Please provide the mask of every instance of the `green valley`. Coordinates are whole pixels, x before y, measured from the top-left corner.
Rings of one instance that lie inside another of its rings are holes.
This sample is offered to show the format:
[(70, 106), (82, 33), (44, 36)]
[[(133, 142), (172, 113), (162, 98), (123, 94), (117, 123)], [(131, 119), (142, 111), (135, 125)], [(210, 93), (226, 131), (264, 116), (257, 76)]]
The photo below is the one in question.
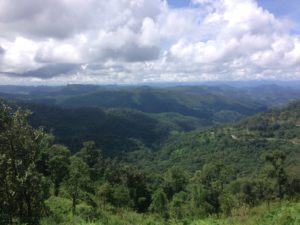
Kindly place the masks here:
[(294, 101), (285, 106), (274, 108), (253, 97), (239, 97), (243, 92), (236, 92), (236, 88), (190, 87), (177, 87), (158, 89), (147, 88), (110, 90), (83, 94), (76, 87), (69, 93), (59, 94), (57, 89), (33, 98), (27, 93), (6, 93), (0, 107), (0, 192), (0, 224), (52, 225), (56, 224), (109, 225), (147, 224), (168, 225), (228, 225), (285, 224), (294, 225), (299, 224), (300, 171), (300, 101)]

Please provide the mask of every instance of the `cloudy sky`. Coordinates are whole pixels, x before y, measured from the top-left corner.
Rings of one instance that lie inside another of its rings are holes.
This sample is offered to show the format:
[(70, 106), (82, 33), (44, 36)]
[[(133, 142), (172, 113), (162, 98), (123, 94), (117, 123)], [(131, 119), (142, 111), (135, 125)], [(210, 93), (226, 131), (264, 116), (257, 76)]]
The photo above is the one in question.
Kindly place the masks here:
[(300, 11), (299, 0), (149, 0), (4, 0), (0, 0), (0, 84), (56, 84), (79, 83), (106, 84), (121, 84), (159, 82), (188, 82), (208, 80), (228, 80), (279, 79), (283, 80), (300, 79)]

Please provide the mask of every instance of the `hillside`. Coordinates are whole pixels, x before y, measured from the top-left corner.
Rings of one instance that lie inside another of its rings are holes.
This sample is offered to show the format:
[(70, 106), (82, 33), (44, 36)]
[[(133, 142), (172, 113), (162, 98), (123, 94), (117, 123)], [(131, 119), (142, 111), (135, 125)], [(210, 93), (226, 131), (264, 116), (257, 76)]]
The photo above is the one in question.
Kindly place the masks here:
[(171, 132), (181, 132), (194, 130), (206, 126), (195, 118), (189, 117), (174, 113), (149, 114), (130, 109), (113, 109), (85, 108), (69, 109), (53, 106), (49, 106), (37, 104), (24, 104), (23, 107), (28, 109), (33, 112), (29, 122), (35, 127), (43, 127), (46, 131), (51, 132), (56, 136), (56, 142), (67, 145), (73, 152), (78, 151), (81, 147), (82, 142), (92, 140), (96, 142), (97, 146), (103, 150), (106, 155), (121, 157), (124, 152), (149, 148), (156, 148), (168, 137)]
[[(272, 85), (234, 88), (227, 86), (218, 87), (204, 86), (186, 86), (162, 88), (109, 86), (105, 87), (95, 86), (71, 85), (59, 87), (23, 87), (17, 92), (13, 87), (1, 89), (6, 92), (5, 97), (10, 100), (27, 107), (32, 111), (31, 124), (35, 127), (44, 127), (46, 131), (51, 131), (56, 137), (57, 143), (65, 144), (74, 152), (78, 151), (83, 141), (94, 140), (97, 146), (103, 150), (106, 155), (110, 156), (127, 157), (129, 161), (146, 168), (165, 169), (174, 164), (178, 163), (191, 170), (195, 171), (205, 163), (218, 159), (223, 159), (234, 166), (236, 170), (244, 174), (259, 167), (263, 153), (278, 147), (287, 149), (287, 151), (296, 152), (297, 139), (290, 138), (290, 135), (297, 135), (298, 127), (292, 124), (296, 121), (294, 113), (298, 111), (295, 103), (283, 109), (272, 110), (244, 120), (236, 125), (217, 126), (226, 123), (238, 121), (257, 112), (266, 111), (266, 105), (255, 102), (260, 95), (260, 101), (266, 102), (280, 94), (274, 90), (280, 86)], [(281, 98), (275, 104), (281, 104), (289, 99), (298, 98), (293, 88), (289, 91), (285, 91)], [(198, 131), (213, 127), (208, 131)], [(287, 123), (287, 118), (292, 121)], [(153, 158), (157, 161), (153, 164)], [(289, 90), (283, 87), (279, 88)]]
[(139, 159), (143, 159), (139, 166), (144, 167), (146, 165), (152, 170), (164, 170), (175, 164), (180, 165), (192, 171), (199, 169), (205, 164), (217, 160), (222, 160), (227, 164), (232, 166), (239, 174), (248, 174), (259, 170), (263, 162), (263, 155), (274, 150), (280, 150), (284, 152), (288, 155), (287, 165), (292, 175), (300, 176), (297, 172), (300, 168), (300, 102), (295, 102), (284, 108), (271, 110), (246, 119), (234, 125), (227, 125), (218, 127), (208, 130), (195, 132), (176, 134), (169, 138), (159, 151), (149, 158), (154, 158), (154, 161), (146, 161), (147, 155), (140, 152), (133, 152), (128, 156), (129, 160), (135, 163), (139, 163)]
[(6, 99), (17, 102), (34, 103), (67, 108), (72, 108), (91, 107), (132, 109), (147, 113), (157, 114), (158, 113), (174, 113), (196, 118), (202, 124), (206, 126), (237, 121), (244, 117), (249, 116), (267, 109), (266, 105), (259, 102), (247, 96), (240, 97), (244, 91), (233, 88), (200, 86), (198, 87), (175, 87), (163, 88), (141, 87), (98, 86), (71, 85), (59, 87), (20, 87), (19, 90), (15, 87), (0, 86), (0, 95)]
[(202, 126), (210, 126), (218, 124), (235, 122), (247, 116), (254, 115), (255, 113), (267, 110), (267, 105), (256, 101), (248, 96), (240, 97), (245, 92), (232, 87), (216, 87), (202, 86), (154, 88), (152, 87), (133, 87), (111, 86), (75, 85), (68, 86), (46, 87), (24, 87), (4, 86), (0, 86), (0, 96), (6, 99), (18, 103), (31, 103), (66, 108), (79, 108), (84, 107), (126, 109), (132, 109), (151, 114), (169, 113), (191, 117), (199, 121)]
[[(65, 108), (35, 104), (23, 104), (22, 108), (29, 108), (33, 113), (30, 118), (27, 111), (10, 107), (7, 103), (0, 100), (0, 150), (1, 156), (0, 165), (2, 169), (0, 187), (0, 224), (11, 224), (13, 220), (20, 224), (42, 225), (69, 224), (157, 224), (173, 225), (198, 224), (284, 224), (298, 224), (299, 202), (300, 185), (299, 168), (300, 163), (299, 140), (300, 102), (295, 102), (284, 108), (271, 110), (246, 119), (236, 124), (219, 126), (200, 131), (194, 127), (195, 118), (173, 113), (151, 114), (131, 109)], [(56, 142), (43, 130), (32, 128), (31, 124), (37, 127), (43, 126), (55, 135)], [(119, 157), (118, 160), (106, 156)]]
[(231, 113), (231, 117), (235, 115), (237, 120), (238, 119), (243, 116), (251, 115), (257, 112), (264, 110), (263, 106), (254, 102), (248, 101), (247, 104), (236, 99), (227, 97), (226, 96), (210, 93), (204, 93), (196, 94), (166, 89), (139, 88), (141, 89), (137, 89), (108, 91), (109, 90), (69, 98), (60, 102), (59, 105), (66, 107), (77, 107), (90, 106), (99, 107), (122, 108), (131, 108), (150, 113), (176, 112), (184, 115), (196, 117), (203, 120), (210, 121), (214, 121), (218, 122), (224, 120), (230, 121), (232, 119), (226, 116), (226, 113), (229, 114)]
[(0, 96), (10, 100), (43, 104), (68, 108), (92, 107), (115, 108), (128, 108), (137, 110), (148, 113), (162, 113), (171, 112), (194, 117), (200, 119), (202, 124), (211, 125), (222, 123), (235, 122), (247, 116), (251, 116), (258, 112), (266, 111), (267, 108), (284, 105), (291, 101), (300, 99), (300, 90), (298, 86), (291, 86), (291, 84), (259, 84), (247, 86), (239, 85), (232, 83), (226, 83), (222, 84), (190, 86), (169, 86), (165, 87), (129, 86), (116, 86), (78, 85), (56, 86), (0, 86)]
[(248, 102), (252, 101), (264, 105), (268, 107), (274, 107), (283, 106), (292, 101), (299, 100), (300, 98), (300, 88), (298, 82), (290, 83), (267, 83), (255, 84), (251, 85), (250, 82), (246, 84), (240, 84), (238, 85), (233, 82), (227, 83), (219, 86), (182, 86), (173, 88), (177, 91), (181, 91), (185, 93), (202, 94), (214, 94), (220, 96), (225, 96), (229, 98), (235, 99), (241, 102)]

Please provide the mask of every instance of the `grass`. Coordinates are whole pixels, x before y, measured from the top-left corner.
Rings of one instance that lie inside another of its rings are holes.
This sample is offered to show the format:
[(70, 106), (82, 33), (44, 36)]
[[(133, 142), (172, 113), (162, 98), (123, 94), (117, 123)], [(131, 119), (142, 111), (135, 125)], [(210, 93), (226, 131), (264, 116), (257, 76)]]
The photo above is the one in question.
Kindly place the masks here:
[(300, 203), (284, 203), (281, 207), (277, 204), (273, 204), (272, 209), (269, 213), (268, 208), (265, 204), (251, 209), (245, 208), (241, 208), (235, 211), (231, 217), (217, 219), (215, 218), (211, 218), (203, 220), (194, 221), (191, 225), (300, 225)]
[(215, 217), (192, 221), (188, 218), (182, 221), (171, 219), (167, 221), (153, 214), (141, 214), (123, 209), (102, 211), (95, 212), (96, 217), (93, 219), (89, 219), (89, 215), (94, 213), (90, 207), (84, 204), (80, 205), (76, 216), (72, 216), (71, 210), (67, 209), (70, 203), (68, 200), (61, 198), (53, 198), (47, 203), (52, 213), (49, 217), (43, 219), (40, 225), (55, 225), (59, 224), (64, 225), (300, 225), (300, 202), (294, 203), (284, 202), (280, 207), (279, 203), (272, 203), (270, 212), (266, 204), (265, 204), (252, 208), (244, 207), (240, 207), (232, 212), (232, 215), (228, 217), (225, 216)]

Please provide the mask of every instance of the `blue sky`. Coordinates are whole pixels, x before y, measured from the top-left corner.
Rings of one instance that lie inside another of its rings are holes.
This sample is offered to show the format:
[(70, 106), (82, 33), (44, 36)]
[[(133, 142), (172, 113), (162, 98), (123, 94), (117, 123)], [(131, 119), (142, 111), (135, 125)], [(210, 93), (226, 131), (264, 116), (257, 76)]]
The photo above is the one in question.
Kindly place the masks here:
[(278, 79), (283, 80), (300, 79), (300, 13), (299, 0), (193, 0), (193, 4), (188, 0), (168, 0), (168, 5), (161, 0), (105, 0), (71, 0), (65, 1), (41, 0), (0, 0), (0, 84), (30, 84), (107, 83), (188, 82), (210, 80), (241, 80)]
[[(294, 19), (300, 19), (300, 4), (299, 0), (257, 0), (258, 4), (275, 15), (275, 16), (284, 17), (288, 17)], [(168, 2), (171, 6), (176, 8), (181, 7), (188, 7), (190, 4), (190, 0), (168, 0)]]
[(291, 16), (295, 18), (300, 18), (300, 5), (299, 0), (258, 0), (259, 5), (271, 12), (275, 15), (278, 16), (285, 16), (289, 17)]
[(258, 0), (259, 5), (266, 9), (277, 17), (280, 18), (288, 19), (294, 23), (294, 28), (293, 26), (292, 32), (297, 33), (295, 34), (300, 34), (300, 28), (299, 24), (300, 18), (300, 4), (299, 0)]
[(189, 0), (168, 0), (168, 4), (169, 2), (170, 6), (175, 7), (185, 7), (189, 6), (190, 2)]

